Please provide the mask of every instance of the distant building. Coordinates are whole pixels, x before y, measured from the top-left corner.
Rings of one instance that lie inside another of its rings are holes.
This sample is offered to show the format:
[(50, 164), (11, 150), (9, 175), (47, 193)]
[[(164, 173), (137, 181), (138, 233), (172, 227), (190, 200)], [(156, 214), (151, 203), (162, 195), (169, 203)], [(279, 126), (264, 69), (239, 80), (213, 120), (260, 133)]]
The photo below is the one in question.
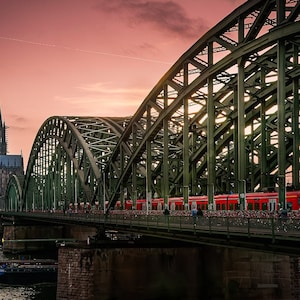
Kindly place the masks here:
[(24, 170), (23, 155), (7, 155), (7, 147), (6, 130), (7, 128), (5, 124), (2, 120), (1, 111), (0, 112), (0, 209), (5, 209), (5, 204), (4, 202), (7, 185), (11, 176), (15, 175), (21, 178), (25, 177), (24, 176)]

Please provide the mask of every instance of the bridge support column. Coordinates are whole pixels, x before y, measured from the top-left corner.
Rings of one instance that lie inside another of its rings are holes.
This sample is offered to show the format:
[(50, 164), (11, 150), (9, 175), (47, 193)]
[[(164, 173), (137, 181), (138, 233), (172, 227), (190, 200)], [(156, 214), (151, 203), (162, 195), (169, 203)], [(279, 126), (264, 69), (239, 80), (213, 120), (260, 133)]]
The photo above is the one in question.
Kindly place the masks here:
[(285, 71), (285, 46), (284, 41), (280, 40), (279, 39), (277, 49), (278, 47), (278, 63), (277, 61), (278, 69), (277, 97), (278, 113), (277, 111), (278, 117), (278, 155), (278, 192), (279, 202), (282, 208), (286, 209), (286, 163), (287, 158), (286, 155), (286, 148), (285, 117), (286, 94), (285, 79), (286, 74)]
[[(186, 248), (182, 247), (178, 248), (145, 248), (136, 246), (130, 247), (123, 247), (119, 245), (97, 248), (92, 245), (79, 244), (67, 244), (59, 248), (58, 252), (58, 256), (57, 299), (106, 299), (108, 294), (111, 298), (119, 299), (121, 294), (127, 299), (144, 299), (146, 295), (154, 299), (158, 299), (158, 295), (164, 294), (166, 299), (173, 299), (175, 295), (179, 294), (184, 295), (191, 292), (196, 293), (193, 289), (198, 286), (197, 277), (193, 276), (197, 269), (201, 255), (198, 247), (190, 248)], [(186, 286), (186, 278), (189, 277), (189, 286)], [(159, 275), (156, 270), (160, 270)]]

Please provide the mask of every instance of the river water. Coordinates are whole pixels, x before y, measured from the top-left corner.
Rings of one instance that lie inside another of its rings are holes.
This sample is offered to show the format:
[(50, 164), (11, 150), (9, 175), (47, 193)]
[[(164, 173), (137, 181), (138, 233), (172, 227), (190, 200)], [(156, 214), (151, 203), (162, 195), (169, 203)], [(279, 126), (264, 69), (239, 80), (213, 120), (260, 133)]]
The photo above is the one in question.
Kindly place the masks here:
[(23, 300), (32, 299), (39, 300), (55, 300), (56, 298), (56, 284), (52, 283), (43, 283), (41, 284), (29, 286), (10, 286), (0, 285), (0, 299), (3, 300)]
[[(143, 255), (137, 255), (133, 251), (122, 249), (111, 250), (111, 264), (105, 260), (106, 270), (103, 269), (103, 263), (99, 262), (96, 266), (98, 271), (94, 274), (91, 284), (96, 284), (92, 292), (93, 296), (89, 295), (88, 299), (115, 300), (137, 299), (150, 300), (162, 299), (183, 300), (211, 299), (216, 300), (250, 299), (257, 300), (300, 300), (300, 256), (294, 256), (248, 250), (243, 249), (207, 246), (182, 251), (178, 248), (166, 254), (158, 250), (142, 249)], [(37, 285), (19, 286), (10, 286), (0, 285), (0, 300), (49, 300), (56, 299), (58, 283), (42, 283)], [(68, 298), (66, 286), (64, 299), (77, 300), (73, 297)], [(77, 299), (84, 300), (85, 298), (79, 297)], [(96, 262), (96, 255), (93, 260)]]
[[(0, 284), (0, 300), (55, 300), (56, 296), (57, 282), (43, 282), (38, 284), (22, 286), (18, 285), (12, 285)], [(3, 260), (11, 258), (4, 255), (0, 249), (0, 260)]]

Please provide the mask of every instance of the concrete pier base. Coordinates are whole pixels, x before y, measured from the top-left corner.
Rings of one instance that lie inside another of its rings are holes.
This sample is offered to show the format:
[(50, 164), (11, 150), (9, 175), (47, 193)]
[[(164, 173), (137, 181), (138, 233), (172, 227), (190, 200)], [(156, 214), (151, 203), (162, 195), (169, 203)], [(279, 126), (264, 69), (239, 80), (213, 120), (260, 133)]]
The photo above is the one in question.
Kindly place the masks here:
[[(102, 248), (95, 249), (87, 247), (78, 248), (66, 246), (59, 249), (58, 264), (59, 262), (57, 293), (57, 300), (70, 299), (83, 299), (87, 300), (102, 299), (132, 299), (149, 299), (158, 295), (164, 295), (168, 299), (183, 299), (189, 287), (186, 285), (188, 281), (189, 286), (196, 287), (198, 276), (194, 275), (195, 270), (192, 259), (196, 257), (199, 250), (195, 248), (128, 248)], [(188, 279), (185, 274), (190, 274)]]

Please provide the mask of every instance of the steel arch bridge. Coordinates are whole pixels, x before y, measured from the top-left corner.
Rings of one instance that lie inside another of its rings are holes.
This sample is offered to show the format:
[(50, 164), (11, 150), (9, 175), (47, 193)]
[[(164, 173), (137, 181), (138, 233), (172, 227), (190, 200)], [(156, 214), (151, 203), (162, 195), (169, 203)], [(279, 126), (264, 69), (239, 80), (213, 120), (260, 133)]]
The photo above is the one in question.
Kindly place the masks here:
[(133, 200), (134, 205), (139, 198), (146, 198), (148, 204), (153, 197), (162, 197), (166, 205), (170, 196), (182, 196), (187, 205), (189, 195), (207, 194), (211, 209), (214, 209), (214, 194), (236, 192), (240, 195), (241, 208), (245, 208), (244, 193), (276, 186), (279, 192), (279, 198), (282, 205), (286, 205), (285, 192), (287, 183), (299, 190), (299, 94), (300, 0), (250, 0), (235, 10), (204, 35), (182, 55), (154, 87), (131, 118), (63, 117), (51, 117), (41, 126), (33, 145), (21, 193), (16, 199), (20, 202), (10, 207), (22, 210), (27, 209), (65, 206), (68, 202), (80, 201), (99, 205), (102, 209), (106, 200), (110, 209), (118, 201)]

